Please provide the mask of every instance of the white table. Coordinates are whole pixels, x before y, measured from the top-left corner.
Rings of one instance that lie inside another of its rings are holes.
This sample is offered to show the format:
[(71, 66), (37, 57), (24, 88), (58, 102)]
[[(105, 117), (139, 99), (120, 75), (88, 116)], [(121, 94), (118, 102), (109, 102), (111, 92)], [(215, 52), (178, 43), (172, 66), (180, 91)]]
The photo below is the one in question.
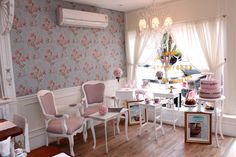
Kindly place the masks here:
[[(161, 129), (162, 130), (162, 134), (164, 134), (164, 131), (162, 123), (162, 104), (157, 104), (149, 103), (151, 104), (146, 104), (142, 102), (140, 102), (139, 105), (140, 109), (139, 110), (139, 114), (140, 124), (139, 135), (141, 135), (142, 129), (143, 128), (148, 124), (149, 124), (148, 119), (148, 115), (147, 118), (146, 122), (142, 124), (142, 109), (152, 109), (150, 110), (154, 111), (154, 118), (153, 123), (155, 127), (155, 137), (157, 141), (157, 130)], [(158, 120), (160, 121), (160, 125), (158, 127), (156, 121)], [(158, 115), (157, 112), (160, 112)]]
[[(200, 102), (210, 102), (214, 104), (214, 111), (210, 112), (212, 111), (205, 110), (201, 110), (201, 103), (199, 103), (199, 105), (198, 110), (204, 112), (210, 113), (213, 114), (214, 112), (215, 116), (215, 135), (217, 147), (219, 147), (218, 136), (218, 129), (220, 134), (220, 135), (222, 139), (224, 139), (222, 131), (222, 125), (223, 109), (223, 101), (225, 100), (225, 96), (222, 95), (220, 98), (212, 99), (208, 99), (202, 98), (198, 96), (197, 97), (196, 99)], [(218, 120), (219, 117), (219, 122)]]
[(171, 91), (166, 89), (162, 90), (158, 90), (152, 89), (152, 92), (155, 99), (157, 97), (162, 98), (166, 98), (171, 99), (171, 105), (170, 103), (171, 107), (172, 115), (172, 119), (174, 130), (176, 130), (175, 126), (178, 120), (178, 117), (176, 117), (174, 109), (175, 109), (174, 99), (176, 98), (178, 99), (177, 102), (177, 107), (179, 112), (179, 106), (180, 108), (179, 101), (179, 97), (180, 91), (179, 91), (175, 89), (174, 89), (172, 93), (169, 92)]
[(125, 116), (125, 134), (127, 142), (129, 140), (128, 137), (128, 114), (127, 109), (123, 109), (126, 111), (123, 112), (124, 111), (118, 112), (109, 112), (105, 115), (103, 116), (101, 115), (97, 112), (88, 116), (89, 117), (96, 120), (101, 121), (104, 123), (105, 131), (105, 141), (106, 149), (106, 153), (108, 153), (108, 149), (107, 136), (107, 122), (116, 118), (117, 118), (116, 129), (117, 127), (118, 133), (120, 132), (119, 129), (119, 120), (122, 112), (123, 114), (124, 112)]

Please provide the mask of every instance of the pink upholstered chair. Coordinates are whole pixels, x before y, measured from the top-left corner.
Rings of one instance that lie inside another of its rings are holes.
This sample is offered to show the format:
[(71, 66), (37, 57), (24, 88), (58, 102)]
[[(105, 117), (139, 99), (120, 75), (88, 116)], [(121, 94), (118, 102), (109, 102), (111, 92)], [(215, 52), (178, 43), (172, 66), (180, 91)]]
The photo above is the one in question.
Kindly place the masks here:
[(55, 103), (55, 99), (52, 91), (44, 90), (40, 90), (37, 94), (38, 99), (43, 112), (45, 118), (46, 130), (46, 144), (48, 147), (48, 136), (57, 137), (63, 137), (68, 138), (69, 141), (70, 151), (71, 156), (75, 156), (73, 148), (74, 144), (74, 136), (78, 133), (84, 132), (83, 133), (84, 141), (86, 141), (87, 137), (86, 122), (85, 118), (81, 117), (82, 116), (73, 117), (63, 114), (58, 114)]
[(86, 116), (93, 113), (98, 112), (98, 104), (103, 104), (105, 99), (105, 95), (104, 94), (105, 90), (105, 86), (103, 82), (101, 81), (88, 81), (82, 85), (82, 92), (83, 90), (84, 98), (82, 99), (82, 103), (83, 107), (81, 112), (82, 114), (82, 115)]
[[(105, 85), (103, 81), (86, 81), (82, 86), (82, 91), (84, 95), (83, 99), (82, 100), (82, 106), (80, 110), (82, 116), (86, 117), (91, 114), (98, 112), (98, 104), (102, 104), (107, 105), (105, 102), (105, 98), (110, 98), (105, 96)], [(120, 120), (120, 118), (125, 118), (127, 124), (128, 122), (128, 114), (127, 109), (122, 109), (121, 114), (121, 115), (118, 119), (114, 119), (113, 127), (114, 129), (114, 136), (116, 133), (115, 126), (119, 126), (114, 124), (117, 123), (119, 124)], [(117, 131), (119, 135), (120, 131), (119, 127), (117, 127)], [(127, 142), (128, 140), (128, 136), (126, 136)], [(126, 128), (126, 134), (127, 132), (127, 126)], [(113, 106), (109, 106), (107, 107), (111, 107)]]

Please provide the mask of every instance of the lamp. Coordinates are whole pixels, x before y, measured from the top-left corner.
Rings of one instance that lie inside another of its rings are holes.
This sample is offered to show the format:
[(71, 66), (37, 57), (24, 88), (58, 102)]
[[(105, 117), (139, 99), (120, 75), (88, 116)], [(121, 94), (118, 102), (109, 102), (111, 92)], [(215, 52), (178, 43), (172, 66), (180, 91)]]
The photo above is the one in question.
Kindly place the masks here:
[[(161, 18), (160, 15), (159, 7), (158, 6), (158, 2), (155, 1), (157, 0), (153, 0), (153, 4), (150, 6), (141, 11), (140, 14), (141, 18), (139, 20), (139, 28), (140, 32), (142, 32), (146, 30), (151, 30), (156, 31), (161, 28), (158, 26), (160, 25), (160, 21), (159, 18)], [(173, 24), (173, 21), (171, 17), (169, 16), (165, 17), (166, 18), (161, 17), (164, 19), (163, 23), (161, 27), (167, 28)]]

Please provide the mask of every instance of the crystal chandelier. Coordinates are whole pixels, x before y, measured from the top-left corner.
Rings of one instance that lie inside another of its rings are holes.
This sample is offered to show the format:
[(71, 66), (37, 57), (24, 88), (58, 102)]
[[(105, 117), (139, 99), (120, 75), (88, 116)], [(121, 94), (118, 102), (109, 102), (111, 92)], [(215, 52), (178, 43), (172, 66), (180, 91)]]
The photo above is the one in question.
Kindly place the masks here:
[[(139, 28), (140, 32), (142, 32), (146, 30), (152, 30), (156, 31), (161, 28), (167, 28), (173, 24), (173, 22), (172, 18), (168, 16), (164, 18), (163, 18), (164, 16), (160, 15), (161, 12), (159, 10), (158, 2), (157, 2), (154, 0), (153, 1), (152, 5), (146, 8), (140, 12), (141, 19), (140, 17), (139, 22)], [(164, 21), (161, 27), (160, 25), (159, 27), (160, 23), (160, 18), (161, 18), (165, 19), (162, 21)]]

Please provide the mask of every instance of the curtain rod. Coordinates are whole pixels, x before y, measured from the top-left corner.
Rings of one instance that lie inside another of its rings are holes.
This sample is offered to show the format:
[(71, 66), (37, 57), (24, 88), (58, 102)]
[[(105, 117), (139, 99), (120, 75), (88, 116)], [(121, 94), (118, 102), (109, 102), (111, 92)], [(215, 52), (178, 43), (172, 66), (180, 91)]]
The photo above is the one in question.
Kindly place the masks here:
[(227, 15), (226, 14), (222, 14), (224, 15), (209, 17), (203, 17), (196, 19), (191, 20), (193, 19), (190, 20), (182, 20), (175, 22), (173, 22), (173, 26), (177, 24), (188, 23), (201, 21), (214, 19), (219, 18), (221, 18), (226, 19), (227, 17)]

